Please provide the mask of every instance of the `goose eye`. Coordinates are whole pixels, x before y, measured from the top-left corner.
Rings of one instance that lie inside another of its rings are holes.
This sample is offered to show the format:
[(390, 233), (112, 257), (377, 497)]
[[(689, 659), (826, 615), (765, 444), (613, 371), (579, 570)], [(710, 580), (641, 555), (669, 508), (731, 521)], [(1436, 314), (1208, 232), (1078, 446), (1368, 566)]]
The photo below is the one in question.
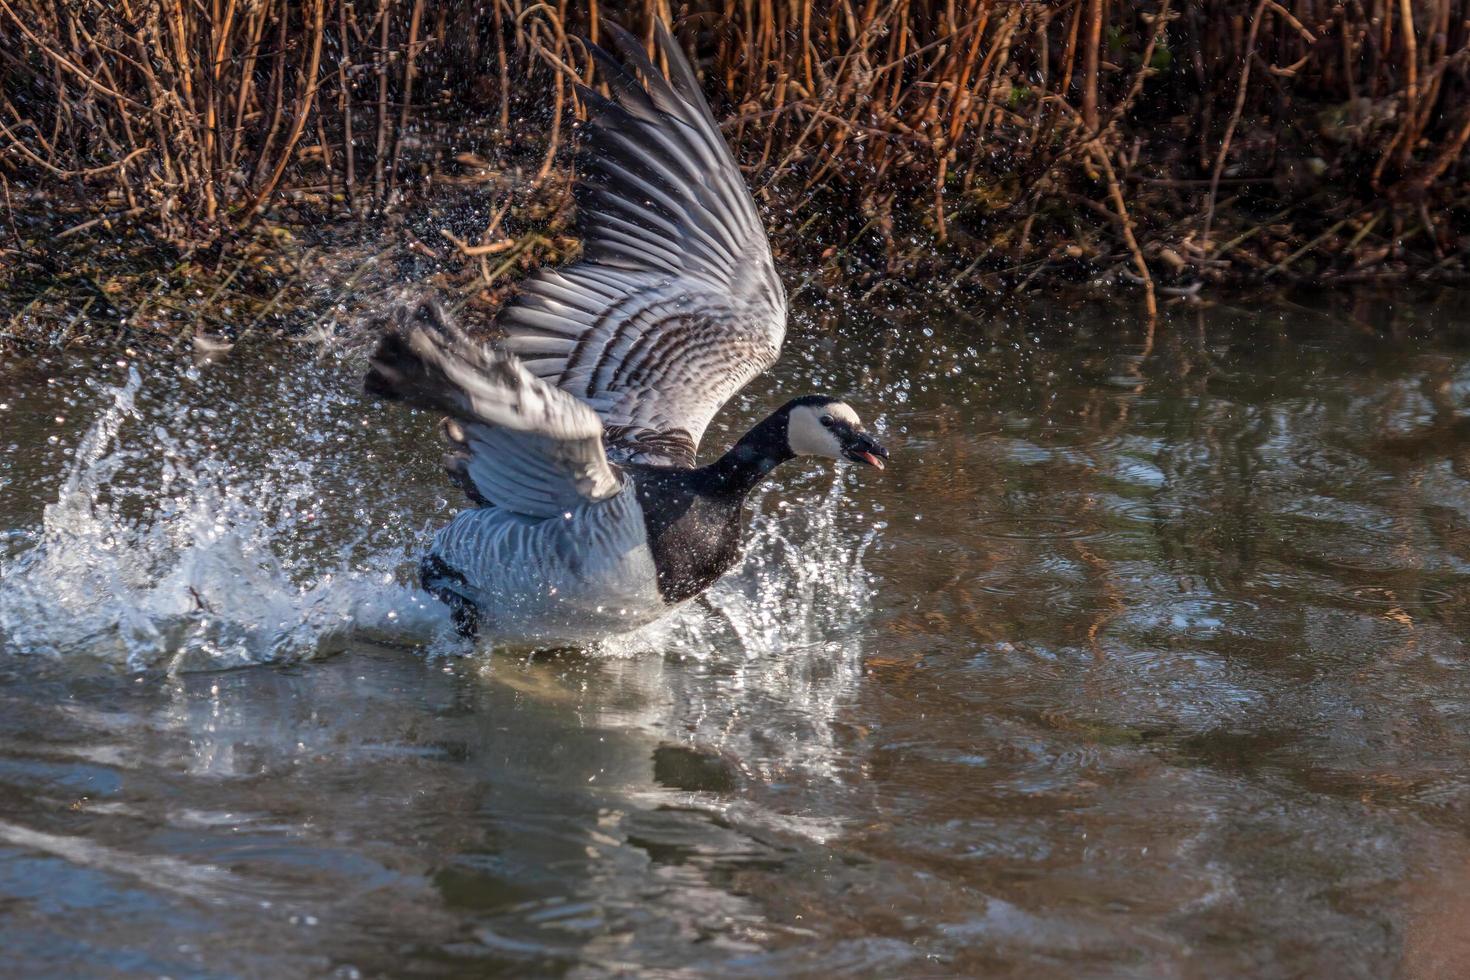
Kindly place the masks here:
[(833, 417), (830, 415), (822, 415), (819, 421), (825, 427), (831, 427), (834, 421)]

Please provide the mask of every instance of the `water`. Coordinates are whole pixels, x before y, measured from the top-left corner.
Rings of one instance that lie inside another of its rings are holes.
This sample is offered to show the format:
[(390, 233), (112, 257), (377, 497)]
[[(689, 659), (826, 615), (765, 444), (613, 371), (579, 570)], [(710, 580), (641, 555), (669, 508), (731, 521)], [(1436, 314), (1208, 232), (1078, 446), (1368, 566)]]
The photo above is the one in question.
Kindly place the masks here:
[(1259, 304), (1172, 309), (1151, 335), (1124, 309), (1061, 302), (984, 318), (952, 311), (807, 311), (784, 360), (708, 434), (714, 447), (785, 396), (813, 389), (847, 393), (895, 452), (886, 473), (794, 464), (758, 503), (747, 562), (699, 603), (639, 634), (584, 651), (487, 651), (461, 641), (410, 583), (415, 545), (459, 504), (437, 473), (431, 420), (358, 398), (359, 354), (281, 343), (238, 347), (218, 363), (59, 354), (0, 366), (0, 942), (7, 976), (933, 976), (1462, 975), (1469, 963), (1470, 791), (1470, 429), (1458, 413), (1470, 392), (1470, 322), (1461, 300), (1394, 305), (1363, 296), (1351, 306)]

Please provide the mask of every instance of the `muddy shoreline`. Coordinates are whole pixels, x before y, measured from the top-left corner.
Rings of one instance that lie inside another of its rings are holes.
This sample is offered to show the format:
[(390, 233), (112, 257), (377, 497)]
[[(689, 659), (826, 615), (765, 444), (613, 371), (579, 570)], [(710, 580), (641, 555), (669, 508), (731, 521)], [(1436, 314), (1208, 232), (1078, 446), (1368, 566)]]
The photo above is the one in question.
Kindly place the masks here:
[[(403, 289), (433, 289), (471, 325), (486, 325), (520, 279), (540, 264), (568, 262), (578, 252), (568, 180), (523, 190), (509, 207), (493, 208), (497, 196), (458, 189), (391, 214), (373, 217), (327, 216), (308, 206), (276, 208), (248, 232), (183, 250), (123, 221), (100, 224), (63, 238), (48, 233), (40, 209), (14, 226), (15, 247), (0, 280), (0, 349), (15, 351), (73, 347), (122, 340), (148, 350), (231, 343), (258, 332), (318, 340), (352, 333)], [(923, 283), (937, 302), (999, 310), (1046, 290), (1067, 301), (1135, 299), (1140, 317), (1147, 318), (1144, 290), (1125, 250), (1098, 248), (1090, 258), (1076, 242), (1054, 242), (1047, 254), (1026, 261), (925, 241), (897, 258), (878, 249), (829, 245), (809, 227), (805, 239), (777, 233), (772, 240), (790, 293), (812, 304), (882, 303), (885, 293)], [(1154, 240), (1144, 247), (1153, 254), (1159, 304), (1214, 303), (1245, 295), (1286, 295), (1350, 286), (1369, 293), (1466, 286), (1470, 275), (1463, 253), (1436, 251), (1425, 234), (1386, 237), (1390, 223), (1372, 214), (1349, 234), (1351, 223), (1330, 235), (1301, 233), (1284, 217), (1262, 219), (1253, 210), (1220, 212), (1216, 225), (1232, 259), (1205, 272)], [(499, 210), (498, 237), (486, 245), (471, 230)]]

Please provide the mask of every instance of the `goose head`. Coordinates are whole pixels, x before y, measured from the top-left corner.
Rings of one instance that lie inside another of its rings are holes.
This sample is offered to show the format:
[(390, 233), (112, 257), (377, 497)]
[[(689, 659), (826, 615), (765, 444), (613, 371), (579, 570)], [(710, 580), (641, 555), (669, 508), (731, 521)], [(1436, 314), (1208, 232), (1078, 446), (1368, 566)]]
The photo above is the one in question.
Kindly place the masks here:
[(844, 402), (820, 396), (806, 396), (788, 404), (786, 437), (790, 451), (795, 455), (811, 455), (850, 460), (883, 470), (889, 452), (867, 432), (856, 412)]

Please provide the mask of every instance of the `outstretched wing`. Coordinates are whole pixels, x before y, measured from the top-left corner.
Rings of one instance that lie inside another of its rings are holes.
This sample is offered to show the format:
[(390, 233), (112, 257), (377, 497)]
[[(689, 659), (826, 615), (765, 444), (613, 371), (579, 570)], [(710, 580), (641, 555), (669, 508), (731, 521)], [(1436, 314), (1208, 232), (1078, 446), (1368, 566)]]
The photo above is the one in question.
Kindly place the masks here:
[(683, 53), (660, 22), (656, 27), (657, 47), (670, 68), (667, 76), (656, 68), (635, 38), (613, 24), (606, 27), (637, 76), (596, 46), (590, 46), (610, 89), (611, 100), (581, 89), (590, 116), (577, 195), (584, 256), (568, 268), (544, 271), (523, 284), (515, 301), (500, 314), (506, 349), (522, 357), (529, 371), (590, 404), (604, 420), (609, 453), (622, 460), (693, 465), (698, 443), (711, 418), (731, 396), (777, 360), (785, 331), (786, 299), (753, 201)]
[(448, 428), (457, 450), (446, 460), (452, 476), (478, 501), (531, 517), (551, 517), (565, 514), (579, 505), (608, 499), (623, 489), (623, 478), (608, 461), (602, 443), (602, 421), (585, 403), (531, 375), (513, 356), (486, 349), (459, 330), (431, 300), (398, 311), (395, 320), (379, 342), (364, 385), (369, 393), (450, 415)]

